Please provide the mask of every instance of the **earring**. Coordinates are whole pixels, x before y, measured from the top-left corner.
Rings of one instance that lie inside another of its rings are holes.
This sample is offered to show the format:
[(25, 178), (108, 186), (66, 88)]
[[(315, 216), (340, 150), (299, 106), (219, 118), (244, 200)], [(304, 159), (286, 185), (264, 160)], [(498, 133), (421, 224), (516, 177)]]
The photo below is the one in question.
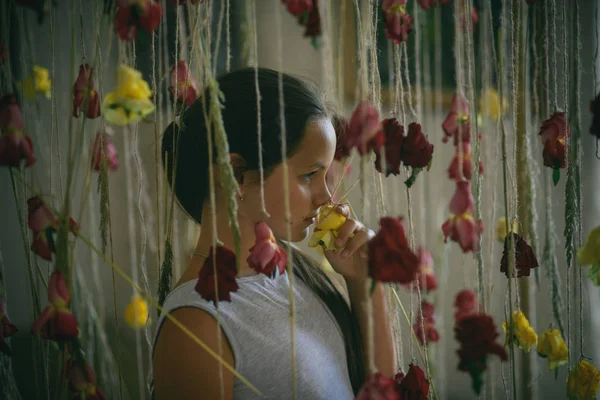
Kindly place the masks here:
[(243, 201), (244, 200), (244, 196), (242, 195), (240, 195), (239, 198), (240, 201)]

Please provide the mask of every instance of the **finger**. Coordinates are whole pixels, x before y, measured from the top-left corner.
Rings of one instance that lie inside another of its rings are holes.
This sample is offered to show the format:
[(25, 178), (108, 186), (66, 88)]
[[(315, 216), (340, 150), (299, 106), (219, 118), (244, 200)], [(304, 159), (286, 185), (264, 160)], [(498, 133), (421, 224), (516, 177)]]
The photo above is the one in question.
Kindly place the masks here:
[(337, 233), (337, 237), (334, 245), (338, 248), (343, 248), (346, 244), (351, 235), (359, 228), (362, 226), (356, 221), (351, 219), (347, 219), (346, 221), (338, 231)]
[(353, 254), (365, 244), (369, 241), (371, 236), (368, 230), (360, 230), (355, 233), (355, 235), (348, 243), (345, 249), (342, 251), (341, 256), (343, 258), (347, 258)]
[(338, 204), (336, 207), (336, 212), (346, 217), (349, 217), (350, 213), (350, 209), (348, 205), (349, 204)]

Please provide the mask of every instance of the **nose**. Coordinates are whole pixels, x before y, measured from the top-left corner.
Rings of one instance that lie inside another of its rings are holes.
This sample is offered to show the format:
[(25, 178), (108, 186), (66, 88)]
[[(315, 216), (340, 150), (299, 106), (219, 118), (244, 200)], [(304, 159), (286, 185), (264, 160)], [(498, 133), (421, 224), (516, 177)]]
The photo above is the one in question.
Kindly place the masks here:
[(329, 204), (331, 201), (332, 196), (326, 183), (325, 178), (324, 180), (318, 184), (320, 185), (313, 185), (312, 191), (313, 201), (313, 205), (317, 208)]

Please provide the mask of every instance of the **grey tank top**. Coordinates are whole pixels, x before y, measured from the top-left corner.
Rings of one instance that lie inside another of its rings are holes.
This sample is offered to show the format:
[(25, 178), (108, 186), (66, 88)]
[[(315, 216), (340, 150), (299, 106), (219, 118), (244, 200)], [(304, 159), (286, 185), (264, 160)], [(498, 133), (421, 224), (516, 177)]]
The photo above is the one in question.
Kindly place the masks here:
[[(285, 273), (272, 279), (262, 274), (238, 278), (239, 290), (231, 295), (231, 302), (219, 302), (219, 313), (222, 329), (232, 348), (236, 371), (263, 393), (264, 397), (259, 396), (235, 376), (233, 393), (235, 400), (246, 400), (263, 399), (282, 400), (291, 399), (291, 344), (289, 314), (289, 276)], [(348, 372), (343, 336), (339, 326), (327, 307), (313, 291), (295, 276), (293, 289), (295, 308), (296, 380), (297, 398), (305, 400), (346, 400), (354, 398)], [(168, 295), (162, 307), (170, 312), (182, 307), (194, 307), (202, 309), (216, 317), (216, 310), (213, 303), (202, 298), (195, 290), (197, 279), (180, 285)], [(157, 337), (165, 318), (162, 314), (158, 320)]]

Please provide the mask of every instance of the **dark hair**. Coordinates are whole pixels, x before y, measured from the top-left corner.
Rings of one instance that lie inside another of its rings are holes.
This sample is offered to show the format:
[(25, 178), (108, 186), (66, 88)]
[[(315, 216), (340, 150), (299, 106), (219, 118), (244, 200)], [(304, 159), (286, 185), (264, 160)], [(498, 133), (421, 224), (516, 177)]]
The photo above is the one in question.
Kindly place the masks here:
[[(279, 73), (269, 69), (244, 68), (221, 76), (217, 79), (222, 95), (222, 117), (227, 136), (230, 153), (236, 153), (245, 159), (247, 170), (255, 170), (259, 168), (258, 148), (256, 78), (260, 93), (260, 115), (263, 155), (263, 167), (266, 173), (282, 162), (281, 151), (281, 131), (279, 89), (278, 85)], [(205, 114), (208, 115), (209, 93), (206, 89), (204, 95), (185, 111), (179, 128), (174, 122), (167, 129), (162, 140), (162, 157), (170, 185), (174, 185), (174, 192), (180, 205), (191, 218), (200, 224), (203, 205), (209, 192), (207, 132)], [(357, 394), (365, 378), (365, 372), (362, 355), (361, 337), (356, 317), (344, 298), (324, 272), (307, 257), (298, 251), (294, 251), (293, 264), (295, 273), (327, 306), (335, 318), (344, 336), (349, 374), (354, 393)], [(308, 123), (317, 118), (328, 118), (327, 107), (318, 89), (301, 80), (286, 74), (282, 74), (285, 125), (288, 156), (293, 154), (302, 140)], [(175, 159), (174, 182), (172, 176)], [(177, 151), (173, 155), (174, 144)]]

